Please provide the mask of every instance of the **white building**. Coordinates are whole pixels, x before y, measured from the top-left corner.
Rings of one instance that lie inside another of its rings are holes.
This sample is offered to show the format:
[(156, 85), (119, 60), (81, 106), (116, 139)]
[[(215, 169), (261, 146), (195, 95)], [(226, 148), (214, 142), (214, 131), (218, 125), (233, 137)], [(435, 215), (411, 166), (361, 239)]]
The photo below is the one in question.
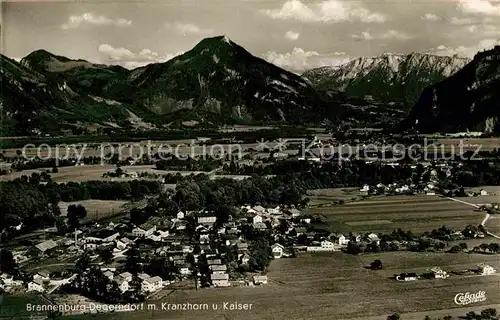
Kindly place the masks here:
[(204, 217), (198, 217), (198, 224), (200, 224), (211, 225), (215, 223), (217, 219), (215, 216), (208, 216)]
[(253, 281), (255, 285), (260, 285), (269, 283), (268, 282), (268, 277), (266, 276), (257, 275), (253, 277)]
[(213, 286), (218, 287), (226, 287), (230, 286), (229, 279), (229, 275), (225, 273), (223, 274), (211, 274), (211, 279)]
[(263, 219), (261, 215), (255, 215), (253, 218), (253, 224), (262, 223), (263, 221)]
[(226, 273), (227, 270), (227, 266), (225, 265), (210, 265), (209, 267), (213, 274), (222, 274)]
[(339, 235), (337, 241), (338, 239), (338, 244), (341, 246), (347, 246), (347, 244), (351, 241), (343, 235)]
[(272, 245), (271, 248), (274, 258), (277, 259), (281, 258), (283, 256), (284, 248), (281, 244), (277, 243), (276, 243)]
[(39, 279), (36, 279), (28, 283), (28, 292), (32, 292), (34, 291), (39, 292), (41, 293), (45, 291), (43, 280)]
[(432, 275), (433, 273), (434, 278), (441, 279), (445, 279), (449, 277), (449, 274), (445, 271), (438, 267), (435, 267), (431, 269)]
[(156, 225), (152, 225), (144, 224), (140, 226), (135, 228), (132, 230), (132, 234), (137, 237), (147, 237), (153, 234), (156, 230)]
[(492, 267), (488, 265), (484, 264), (479, 264), (478, 266), (481, 274), (486, 275), (495, 274), (496, 272), (496, 270)]
[(155, 277), (151, 277), (143, 280), (141, 287), (142, 291), (147, 292), (153, 292), (162, 288), (163, 286), (163, 281), (160, 277), (156, 276)]

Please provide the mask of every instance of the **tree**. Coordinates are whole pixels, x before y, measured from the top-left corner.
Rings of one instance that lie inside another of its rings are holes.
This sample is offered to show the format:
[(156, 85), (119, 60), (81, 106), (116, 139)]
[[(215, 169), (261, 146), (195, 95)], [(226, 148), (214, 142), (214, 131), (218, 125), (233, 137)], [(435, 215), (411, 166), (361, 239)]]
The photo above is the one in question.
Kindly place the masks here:
[(17, 265), (14, 259), (13, 255), (11, 251), (7, 249), (1, 249), (0, 252), (0, 271), (2, 271), (6, 273), (12, 273), (17, 269)]
[(383, 265), (382, 266), (382, 261), (378, 259), (374, 260), (370, 265), (371, 269), (373, 270), (377, 270), (382, 269)]
[(350, 254), (356, 255), (362, 252), (362, 250), (359, 245), (353, 242), (354, 241), (349, 241), (347, 245), (346, 252)]
[(395, 313), (394, 314), (387, 316), (387, 320), (400, 320), (401, 318), (399, 314)]
[(57, 166), (54, 166), (52, 169), (52, 173), (58, 173), (58, 169)]
[(103, 262), (108, 263), (112, 261), (113, 259), (113, 254), (111, 249), (109, 248), (105, 248), (99, 252), (99, 255)]

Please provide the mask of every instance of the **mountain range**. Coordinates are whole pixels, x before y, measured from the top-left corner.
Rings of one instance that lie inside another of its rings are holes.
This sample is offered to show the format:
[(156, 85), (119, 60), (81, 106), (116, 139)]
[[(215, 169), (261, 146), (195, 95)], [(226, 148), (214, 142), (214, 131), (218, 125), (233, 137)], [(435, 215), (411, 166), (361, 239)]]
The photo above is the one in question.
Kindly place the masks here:
[[(130, 70), (121, 67), (96, 64), (83, 60), (73, 60), (42, 50), (34, 51), (19, 62), (0, 56), (1, 72), (0, 83), (3, 93), (0, 97), (3, 136), (53, 134), (68, 130), (76, 134), (94, 132), (104, 133), (120, 130), (146, 130), (157, 129), (244, 123), (327, 124), (335, 126), (376, 126), (393, 127), (409, 114), (403, 128), (412, 127), (417, 123), (422, 131), (438, 128), (456, 129), (477, 127), (473, 119), (483, 119), (479, 116), (441, 126), (435, 124), (444, 118), (438, 114), (452, 110), (444, 92), (448, 87), (475, 83), (468, 80), (450, 80), (459, 75), (460, 79), (469, 78), (478, 67), (481, 75), (474, 94), (462, 102), (475, 100), (477, 104), (484, 105), (480, 109), (491, 109), (490, 102), (479, 101), (495, 86), (485, 84), (498, 70), (485, 67), (491, 61), (484, 58), (482, 63), (454, 57), (441, 57), (419, 54), (405, 56), (387, 55), (376, 58), (362, 58), (337, 68), (322, 68), (309, 71), (302, 76), (286, 71), (255, 56), (225, 36), (203, 39), (191, 50), (164, 63), (156, 63)], [(438, 103), (428, 108), (429, 93)], [(418, 101), (415, 108), (411, 113), (407, 105)], [(488, 128), (497, 120), (489, 117)]]
[(422, 132), (476, 131), (489, 132), (500, 132), (500, 45), (495, 48), (476, 54), (473, 60), (452, 76), (436, 84), (426, 88), (408, 117), (402, 124), (403, 128), (413, 127)]
[(464, 58), (439, 56), (416, 53), (406, 55), (388, 54), (373, 58), (363, 57), (356, 59), (337, 67), (323, 67), (307, 71), (303, 75), (317, 88), (336, 88), (343, 91), (350, 96), (361, 97), (369, 96), (376, 100), (388, 103), (393, 102), (402, 103), (410, 109), (418, 100), (420, 95), (425, 88), (449, 77), (465, 66), (471, 60)]

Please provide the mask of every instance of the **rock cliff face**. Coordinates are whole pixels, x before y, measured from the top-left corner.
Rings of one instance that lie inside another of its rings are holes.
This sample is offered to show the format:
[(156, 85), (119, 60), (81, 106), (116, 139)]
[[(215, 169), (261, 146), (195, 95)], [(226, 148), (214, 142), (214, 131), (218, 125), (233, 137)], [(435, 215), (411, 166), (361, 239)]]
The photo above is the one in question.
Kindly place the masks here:
[(404, 128), (413, 127), (422, 132), (433, 132), (444, 131), (448, 132), (471, 131), (500, 132), (500, 45), (491, 50), (478, 53), (471, 62), (462, 69), (450, 77), (436, 84), (425, 89), (410, 115), (403, 123)]

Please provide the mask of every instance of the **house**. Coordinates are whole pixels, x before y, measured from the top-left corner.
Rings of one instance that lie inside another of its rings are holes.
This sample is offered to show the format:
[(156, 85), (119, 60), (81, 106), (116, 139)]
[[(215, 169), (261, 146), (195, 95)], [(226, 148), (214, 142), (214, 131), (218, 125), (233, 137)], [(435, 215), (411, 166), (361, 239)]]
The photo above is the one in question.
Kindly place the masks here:
[(396, 280), (401, 281), (413, 281), (418, 280), (418, 275), (417, 277), (416, 273), (403, 273), (401, 274), (396, 276)]
[(254, 225), (258, 223), (262, 223), (263, 221), (263, 219), (261, 215), (255, 215), (252, 219), (252, 221)]
[(124, 272), (120, 274), (119, 273), (119, 277), (120, 277), (127, 281), (128, 282), (130, 282), (132, 279), (132, 274), (128, 272)]
[(269, 283), (268, 282), (268, 277), (266, 276), (257, 275), (253, 277), (253, 281), (255, 285), (260, 285)]
[(47, 241), (42, 242), (36, 245), (35, 247), (40, 251), (43, 253), (44, 253), (48, 250), (50, 250), (56, 247), (57, 247), (57, 243), (55, 241), (51, 240), (47, 240)]
[(434, 278), (439, 279), (445, 279), (449, 277), (449, 274), (445, 271), (438, 267), (435, 267), (431, 269), (431, 273), (433, 274)]
[(321, 240), (320, 246), (308, 246), (307, 249), (308, 252), (316, 252), (339, 251), (339, 246), (332, 242), (327, 240), (323, 240), (322, 242)]
[(285, 247), (278, 243), (276, 243), (271, 246), (272, 253), (275, 259), (278, 259), (282, 257), (283, 256), (284, 248)]
[(488, 192), (486, 190), (482, 189), (480, 191), (480, 195), (483, 196), (487, 196), (488, 194)]
[(334, 243), (327, 240), (323, 240), (320, 245), (322, 248), (329, 249), (333, 249), (335, 248), (335, 244)]
[(217, 219), (215, 216), (207, 216), (203, 217), (198, 217), (198, 224), (209, 225), (211, 225), (215, 223)]
[(351, 237), (351, 240), (357, 243), (361, 242), (362, 238), (361, 235), (354, 233), (353, 233)]
[(337, 241), (340, 246), (347, 246), (347, 244), (351, 241), (345, 237), (345, 236), (341, 234), (336, 236)]
[(365, 184), (362, 189), (358, 190), (363, 193), (368, 193), (370, 189), (369, 185)]
[(256, 212), (262, 213), (266, 211), (267, 210), (263, 207), (259, 205), (254, 207), (253, 206), (253, 210)]
[(116, 282), (117, 283), (119, 288), (122, 293), (128, 291), (130, 287), (129, 284), (130, 280), (122, 277), (120, 275), (114, 278), (114, 282)]
[(371, 242), (377, 242), (375, 243), (380, 244), (380, 240), (377, 234), (373, 233), (371, 233), (367, 235), (367, 239)]
[(259, 222), (253, 224), (253, 228), (257, 230), (263, 230), (267, 229), (267, 227), (265, 223)]
[(42, 279), (40, 280), (44, 281), (50, 280), (50, 277), (49, 272), (45, 271), (38, 271), (37, 273), (33, 275), (33, 280), (38, 279)]
[(142, 224), (141, 226), (137, 227), (132, 230), (132, 234), (136, 237), (147, 237), (153, 234), (156, 230), (156, 225)]
[(248, 265), (249, 262), (251, 257), (249, 256), (251, 255), (249, 255), (245, 253), (246, 254), (241, 255), (241, 257), (239, 259), (241, 264), (244, 265)]
[(175, 224), (175, 229), (179, 231), (181, 230), (185, 230), (187, 227), (187, 221), (181, 220), (182, 221), (177, 221)]
[(140, 273), (136, 276), (140, 279), (144, 281), (145, 280), (150, 278), (150, 276), (148, 274), (144, 273)]
[(222, 264), (222, 263), (221, 259), (209, 259), (208, 261), (207, 259), (207, 264), (210, 265), (218, 265)]
[(287, 210), (286, 213), (293, 218), (299, 217), (301, 214), (301, 212), (297, 209), (294, 208)]
[(210, 274), (212, 285), (216, 287), (226, 287), (230, 286), (229, 279), (229, 275), (225, 273), (224, 274), (220, 274), (219, 273), (215, 274)]
[(83, 245), (83, 249), (85, 250), (92, 251), (96, 249), (98, 245), (95, 243), (86, 243)]
[(236, 244), (238, 252), (247, 252), (248, 250), (248, 243), (247, 243), (241, 242), (243, 243), (238, 243)]
[(45, 291), (44, 284), (42, 279), (34, 279), (34, 280), (28, 283), (28, 292), (34, 291), (39, 292), (41, 293)]
[(483, 263), (478, 265), (479, 268), (479, 272), (483, 275), (488, 275), (495, 274), (496, 272), (496, 270), (492, 267)]
[(153, 292), (158, 290), (162, 288), (163, 286), (163, 281), (160, 277), (156, 276), (154, 277), (149, 277), (146, 279), (144, 279), (141, 285), (141, 290), (145, 292)]
[(191, 274), (192, 272), (188, 264), (183, 264), (185, 265), (182, 265), (179, 269), (181, 275), (187, 276)]
[(225, 265), (210, 265), (209, 267), (213, 274), (219, 273), (221, 274), (226, 273), (227, 269), (227, 266)]
[(112, 272), (109, 270), (106, 271), (102, 274), (108, 278), (108, 279), (113, 280), (114, 276), (113, 272)]
[(185, 217), (185, 213), (181, 211), (180, 210), (177, 214), (177, 219), (184, 219)]

